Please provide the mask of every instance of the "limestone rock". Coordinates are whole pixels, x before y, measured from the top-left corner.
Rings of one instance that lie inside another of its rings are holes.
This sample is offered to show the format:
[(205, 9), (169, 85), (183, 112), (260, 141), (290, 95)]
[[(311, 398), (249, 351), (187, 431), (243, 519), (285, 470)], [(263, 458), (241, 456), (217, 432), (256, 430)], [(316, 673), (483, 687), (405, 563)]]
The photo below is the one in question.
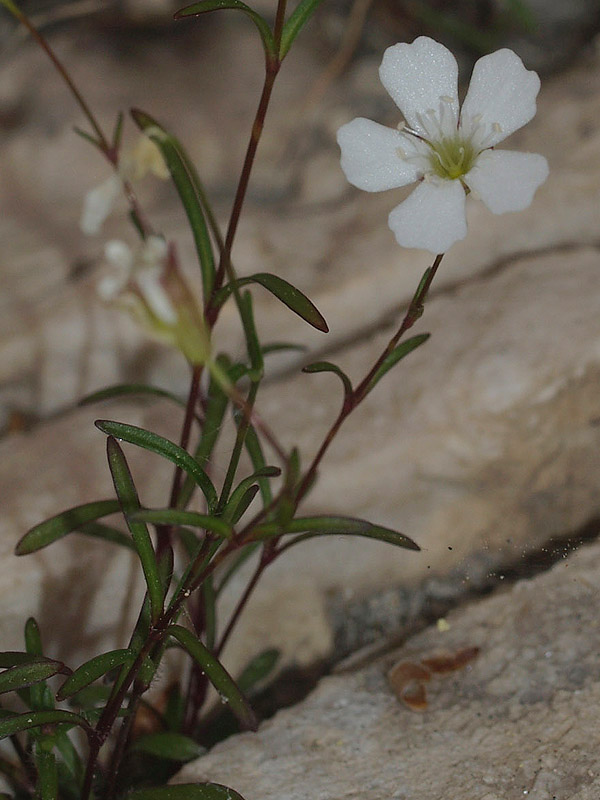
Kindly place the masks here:
[[(597, 574), (600, 567), (600, 547), (594, 544), (555, 566), (551, 571), (450, 615), (448, 631), (441, 633), (436, 626), (409, 641), (406, 646), (360, 671), (327, 677), (301, 705), (280, 712), (256, 732), (233, 737), (181, 771), (174, 782), (214, 781), (234, 787), (247, 800), (336, 800), (427, 797), (431, 800), (465, 797), (498, 800), (521, 797), (592, 800), (600, 793), (600, 774), (597, 754), (600, 743), (596, 715), (600, 694), (597, 665), (599, 647)], [(466, 646), (479, 646), (480, 655), (467, 669), (433, 679), (428, 686), (428, 708), (422, 715), (410, 711), (395, 698), (384, 676), (392, 664), (402, 660), (418, 661), (442, 651), (451, 653)]]

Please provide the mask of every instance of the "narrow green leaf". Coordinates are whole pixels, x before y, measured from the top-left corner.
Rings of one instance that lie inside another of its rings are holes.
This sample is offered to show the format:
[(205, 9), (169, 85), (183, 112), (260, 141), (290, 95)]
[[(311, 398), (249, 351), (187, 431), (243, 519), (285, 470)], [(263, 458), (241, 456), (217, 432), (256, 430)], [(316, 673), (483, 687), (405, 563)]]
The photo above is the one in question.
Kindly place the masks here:
[(107, 442), (107, 455), (114, 486), (134, 542), (141, 564), (148, 592), (150, 603), (152, 620), (156, 621), (162, 612), (164, 595), (154, 548), (149, 534), (145, 524), (131, 521), (129, 515), (140, 508), (139, 498), (126, 460), (122, 450), (113, 436), (109, 435)]
[(205, 646), (202, 642), (186, 629), (178, 625), (171, 625), (168, 629), (169, 634), (179, 642), (206, 674), (224, 702), (228, 703), (232, 711), (244, 727), (256, 730), (258, 723), (255, 715), (247, 700), (233, 679), (220, 662)]
[(68, 534), (79, 529), (83, 524), (114, 513), (120, 511), (120, 506), (117, 500), (104, 500), (84, 504), (67, 510), (33, 527), (19, 541), (15, 549), (16, 555), (24, 555), (35, 552), (45, 547)]
[(302, 352), (308, 349), (306, 345), (296, 344), (297, 343), (277, 342), (273, 342), (262, 346), (262, 350), (263, 356), (282, 351), (293, 351)]
[(264, 680), (274, 669), (281, 655), (279, 650), (273, 648), (264, 650), (248, 663), (237, 680), (238, 686), (245, 694), (252, 689), (260, 682)]
[(344, 389), (344, 394), (346, 397), (352, 394), (352, 384), (350, 379), (342, 369), (333, 363), (325, 361), (318, 361), (304, 367), (302, 371), (306, 373), (311, 373), (328, 372), (336, 374), (342, 381)]
[(134, 752), (142, 752), (158, 758), (182, 762), (189, 761), (200, 756), (205, 750), (190, 737), (174, 732), (159, 732), (142, 736), (135, 741), (131, 749)]
[(40, 659), (39, 655), (26, 652), (14, 651), (5, 651), (0, 653), (0, 668), (8, 668), (19, 665), (36, 662)]
[(169, 525), (186, 526), (209, 530), (226, 539), (230, 539), (234, 531), (230, 524), (219, 518), (191, 511), (165, 508), (166, 509), (143, 509), (137, 510), (130, 515), (131, 520), (160, 525)]
[[(309, 298), (291, 284), (278, 276), (267, 273), (259, 273), (236, 280), (237, 288), (249, 284), (256, 283), (264, 287), (295, 313), (316, 329), (326, 333), (329, 331), (327, 322)], [(215, 304), (218, 307), (222, 305), (234, 289), (230, 282), (217, 293)]]
[(117, 439), (125, 441), (160, 455), (180, 467), (193, 478), (205, 496), (210, 513), (215, 510), (217, 503), (217, 495), (215, 487), (207, 474), (193, 457), (182, 448), (173, 442), (159, 435), (133, 425), (106, 420), (98, 420), (94, 423), (101, 431)]
[(245, 292), (240, 299), (239, 309), (246, 339), (246, 343), (251, 370), (248, 374), (252, 382), (257, 382), (262, 379), (264, 370), (264, 365), (262, 353), (255, 325), (252, 304), (252, 297), (250, 292)]
[(80, 726), (88, 733), (93, 732), (85, 719), (81, 716), (72, 712), (60, 710), (53, 710), (51, 711), (42, 711), (11, 715), (0, 719), (0, 739), (8, 737), (25, 730), (53, 724), (59, 724), (71, 727)]
[(400, 344), (392, 350), (381, 365), (369, 383), (365, 390), (365, 394), (369, 393), (387, 372), (401, 360), (429, 339), (430, 333), (425, 333), (410, 338)]
[(26, 622), (24, 632), (25, 645), (27, 653), (40, 657), (43, 656), (43, 648), (40, 629), (36, 620), (31, 616)]
[(136, 548), (130, 536), (122, 531), (104, 524), (96, 522), (90, 522), (81, 526), (77, 533), (83, 534), (92, 538), (97, 538), (110, 543), (118, 545), (135, 552)]
[[(241, 512), (238, 517), (238, 508), (243, 499), (245, 499), (248, 492), (259, 478), (271, 478), (281, 476), (281, 470), (273, 466), (266, 466), (256, 471), (251, 475), (242, 480), (231, 494), (223, 513), (223, 519), (235, 524), (234, 520), (240, 520)], [(252, 494), (246, 508), (254, 495)]]
[(57, 728), (53, 734), (56, 746), (62, 757), (62, 761), (72, 779), (79, 785), (83, 777), (83, 766), (79, 754), (66, 732), (61, 728)]
[(0, 695), (9, 692), (28, 687), (41, 682), (57, 674), (69, 674), (70, 670), (61, 662), (55, 661), (49, 659), (38, 660), (30, 663), (21, 664), (7, 669), (0, 674)]
[(259, 14), (240, 0), (201, 0), (201, 1), (188, 6), (176, 12), (174, 16), (176, 20), (183, 19), (189, 17), (196, 17), (202, 14), (218, 10), (225, 10), (229, 9), (242, 11), (253, 21), (260, 35), (267, 60), (273, 59), (276, 56), (275, 45), (272, 33), (265, 19)]
[(166, 398), (172, 401), (178, 405), (185, 408), (186, 401), (174, 394), (164, 389), (144, 384), (116, 384), (98, 391), (91, 393), (80, 399), (78, 405), (83, 406), (103, 401), (126, 396), (149, 396), (155, 398)]
[[(296, 533), (307, 532), (287, 543), (287, 547), (302, 540), (323, 535), (351, 535), (367, 537), (390, 543), (410, 550), (419, 551), (420, 547), (412, 540), (403, 534), (391, 529), (373, 524), (365, 520), (341, 516), (325, 516), (318, 516), (292, 519), (286, 526), (285, 533)], [(262, 523), (255, 528), (252, 539), (259, 540), (281, 535), (282, 531), (280, 526), (276, 523)]]
[[(259, 486), (256, 484), (249, 487), (244, 493), (235, 507), (232, 506), (231, 517), (231, 521), (234, 525), (239, 521), (250, 505), (259, 491)], [(226, 508), (224, 513), (228, 513)]]
[(180, 784), (172, 786), (138, 789), (127, 794), (125, 800), (245, 800), (239, 793), (223, 785), (212, 783)]
[(139, 109), (132, 109), (131, 114), (135, 122), (159, 148), (167, 165), (190, 224), (201, 268), (204, 298), (205, 304), (211, 299), (215, 276), (214, 256), (200, 197), (187, 165), (189, 160), (178, 140), (170, 134), (152, 117)]
[[(254, 427), (250, 424), (247, 431), (244, 444), (254, 468), (257, 472), (267, 467), (259, 438)], [(266, 507), (271, 503), (273, 495), (270, 483), (267, 478), (259, 478), (258, 483), (260, 488), (263, 505)]]
[(95, 136), (83, 130), (77, 126), (73, 126), (73, 131), (85, 141), (92, 145), (103, 153), (102, 143)]
[(63, 700), (71, 697), (85, 687), (97, 680), (111, 670), (127, 661), (132, 655), (130, 649), (119, 649), (104, 653), (93, 658), (78, 667), (62, 685), (56, 695), (56, 700)]
[(58, 776), (56, 760), (54, 753), (38, 749), (35, 756), (35, 765), (37, 769), (37, 774), (36, 797), (40, 800), (57, 800), (58, 796)]
[(301, 0), (283, 27), (279, 56), (280, 60), (283, 60), (287, 54), (293, 42), (301, 30), (311, 17), (320, 4), (322, 0)]
[(215, 646), (217, 625), (216, 604), (216, 594), (214, 584), (214, 577), (211, 573), (203, 582), (201, 587), (203, 611), (203, 627), (205, 640), (207, 648), (212, 652)]

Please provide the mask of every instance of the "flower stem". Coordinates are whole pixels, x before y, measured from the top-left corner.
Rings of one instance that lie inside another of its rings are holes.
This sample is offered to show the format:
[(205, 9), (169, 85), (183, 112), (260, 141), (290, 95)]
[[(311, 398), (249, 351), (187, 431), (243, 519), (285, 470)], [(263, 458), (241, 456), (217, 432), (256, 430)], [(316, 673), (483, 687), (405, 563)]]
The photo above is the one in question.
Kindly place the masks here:
[(346, 397), (341, 410), (328, 432), (304, 477), (296, 494), (296, 503), (299, 504), (312, 484), (318, 467), (321, 461), (344, 421), (366, 396), (372, 379), (388, 356), (396, 346), (401, 338), (415, 323), (423, 313), (425, 300), (443, 258), (443, 254), (438, 254), (433, 263), (425, 273), (411, 301), (399, 328), (373, 366), (351, 394)]

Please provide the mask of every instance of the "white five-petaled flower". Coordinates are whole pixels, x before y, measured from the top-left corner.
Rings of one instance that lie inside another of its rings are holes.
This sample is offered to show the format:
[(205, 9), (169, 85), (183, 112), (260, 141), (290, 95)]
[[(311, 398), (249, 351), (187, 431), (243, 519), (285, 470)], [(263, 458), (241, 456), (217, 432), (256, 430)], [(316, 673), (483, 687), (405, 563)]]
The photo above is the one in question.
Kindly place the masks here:
[(544, 157), (536, 154), (494, 150), (495, 146), (534, 117), (540, 82), (536, 72), (526, 70), (520, 58), (512, 51), (503, 49), (481, 58), (475, 64), (468, 92), (460, 109), (457, 90), (458, 64), (448, 49), (428, 37), (419, 37), (412, 44), (398, 43), (385, 51), (379, 72), (382, 83), (403, 114), (405, 123), (396, 130), (360, 117), (341, 127), (337, 136), (341, 151), (341, 165), (350, 183), (366, 191), (383, 191), (421, 181), (409, 197), (390, 213), (388, 222), (400, 246), (427, 249), (435, 254), (446, 252), (452, 244), (466, 237), (465, 201), (467, 192), (474, 192), (494, 214), (523, 210), (529, 206), (537, 189), (548, 177), (548, 164)]

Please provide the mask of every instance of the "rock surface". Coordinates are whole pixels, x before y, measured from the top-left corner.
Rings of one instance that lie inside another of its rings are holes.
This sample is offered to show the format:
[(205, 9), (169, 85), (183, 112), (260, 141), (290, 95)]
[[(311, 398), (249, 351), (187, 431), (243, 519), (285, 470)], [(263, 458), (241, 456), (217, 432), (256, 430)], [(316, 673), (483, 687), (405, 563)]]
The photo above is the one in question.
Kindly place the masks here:
[[(596, 55), (588, 53), (568, 72), (544, 84), (536, 120), (511, 140), (513, 148), (546, 153), (552, 174), (527, 213), (494, 217), (474, 203), (469, 210), (470, 235), (447, 256), (420, 329), (433, 331), (432, 340), (389, 377), (350, 422), (330, 451), (306, 511), (341, 511), (400, 528), (424, 546), (420, 556), (357, 540), (326, 540), (294, 550), (268, 572), (226, 657), (235, 668), (262, 646), (281, 646), (288, 662), (309, 663), (330, 653), (347, 603), (401, 585), (373, 622), (376, 634), (394, 631), (420, 611), (432, 579), (449, 578), (456, 592), (598, 515), (600, 346), (598, 202), (600, 198), (600, 81)], [(72, 404), (87, 390), (118, 380), (149, 380), (183, 392), (188, 378), (184, 364), (148, 342), (128, 321), (97, 305), (94, 289), (103, 242), (84, 243), (76, 231), (82, 194), (108, 172), (71, 133), (76, 116), (63, 89), (39, 53), (27, 50), (10, 61), (0, 85), (4, 127), (0, 134), (0, 234), (4, 243), (2, 315), (0, 319), (0, 401), (7, 419), (14, 410), (48, 420), (30, 433), (11, 434), (0, 446), (0, 482), (6, 509), (2, 522), (0, 584), (7, 588), (1, 640), (19, 647), (22, 624), (28, 612), (47, 619), (55, 647), (67, 644), (78, 658), (88, 644), (68, 641), (72, 625), (63, 623), (65, 594), (45, 591), (58, 583), (70, 589), (74, 575), (87, 572), (81, 599), (93, 605), (93, 647), (114, 634), (114, 610), (105, 598), (126, 595), (129, 564), (86, 544), (71, 552), (68, 543), (18, 563), (8, 554), (27, 527), (50, 514), (110, 492), (101, 436), (91, 426), (96, 415), (140, 423), (176, 439), (175, 423), (162, 406), (72, 412)], [(394, 107), (377, 80), (378, 59), (359, 60), (309, 124), (288, 113), (320, 72), (319, 58), (303, 43), (282, 77), (234, 255), (240, 273), (274, 270), (305, 290), (327, 316), (332, 336), (308, 332), (264, 293), (257, 292), (257, 313), (265, 339), (307, 339), (311, 360), (327, 357), (359, 379), (389, 336), (428, 259), (423, 254), (399, 250), (384, 222), (396, 196), (360, 194), (342, 181), (334, 139), (336, 127), (359, 113), (395, 125)], [(175, 48), (167, 37), (134, 45), (127, 60), (117, 58), (122, 39), (57, 34), (54, 40), (106, 122), (114, 118), (115, 106), (140, 105), (175, 126), (200, 166), (209, 188), (218, 197), (230, 197), (259, 86), (250, 66), (262, 59), (252, 31), (233, 22), (191, 33), (186, 48)], [(278, 360), (258, 406), (288, 445), (298, 441), (306, 458), (313, 454), (340, 401), (339, 387), (330, 376), (298, 376), (296, 363)], [(147, 184), (141, 194), (193, 266), (192, 250), (174, 196), (163, 184)], [(156, 462), (136, 460), (142, 497), (150, 506), (164, 502), (170, 476), (156, 471)], [(239, 327), (228, 311), (217, 329), (226, 345), (241, 350)], [(205, 46), (215, 31), (228, 34), (219, 41), (223, 69), (213, 69), (214, 50)], [(360, 614), (351, 647), (374, 636)], [(107, 237), (128, 235), (115, 217), (107, 226)], [(199, 96), (198, 75), (211, 74), (199, 101), (190, 108), (189, 97)], [(232, 131), (230, 154), (221, 149), (220, 130)], [(225, 464), (226, 441), (217, 468)]]
[[(596, 719), (600, 692), (597, 667), (599, 647), (597, 574), (600, 567), (600, 547), (595, 545), (554, 566), (553, 570), (449, 616), (447, 632), (434, 627), (413, 638), (402, 648), (362, 670), (324, 678), (314, 693), (299, 706), (280, 712), (256, 732), (233, 737), (181, 771), (174, 782), (213, 781), (233, 787), (248, 800), (349, 800), (359, 797), (363, 800), (475, 798), (482, 800), (516, 800), (525, 796), (537, 800), (594, 800), (600, 793), (599, 733)], [(395, 698), (384, 676), (392, 664), (406, 660), (413, 661), (475, 645), (481, 649), (478, 658), (466, 669), (433, 679), (428, 686), (428, 709), (422, 714), (413, 713)]]

